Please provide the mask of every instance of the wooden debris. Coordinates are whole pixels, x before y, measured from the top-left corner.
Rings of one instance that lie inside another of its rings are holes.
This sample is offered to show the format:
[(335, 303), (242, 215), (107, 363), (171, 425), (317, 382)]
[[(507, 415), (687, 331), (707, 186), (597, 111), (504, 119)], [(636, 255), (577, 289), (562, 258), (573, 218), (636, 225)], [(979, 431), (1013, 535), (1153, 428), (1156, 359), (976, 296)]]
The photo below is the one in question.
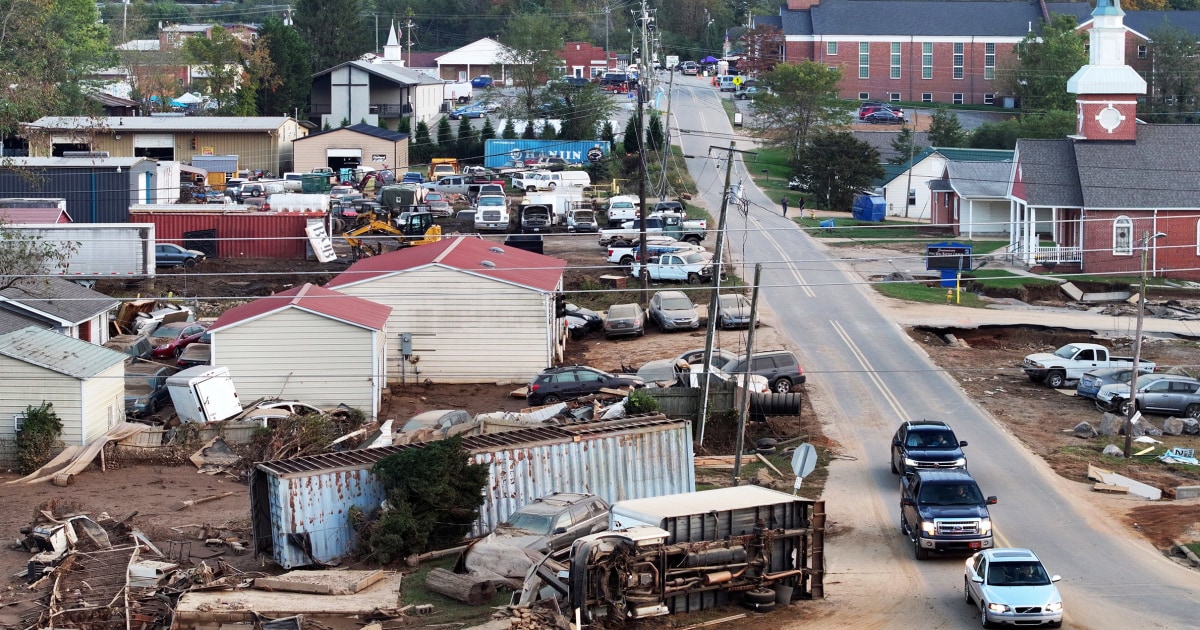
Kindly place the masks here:
[(430, 590), (447, 596), (470, 605), (481, 605), (489, 603), (496, 595), (495, 587), (490, 580), (476, 577), (468, 574), (458, 574), (439, 568), (434, 568), (426, 575), (425, 586)]
[(1111, 494), (1126, 494), (1130, 491), (1128, 487), (1097, 482), (1093, 486), (1094, 491)]
[(756, 457), (765, 465), (781, 477), (784, 476), (782, 472), (768, 460), (765, 456), (760, 453), (756, 453)]
[(177, 511), (196, 505), (224, 498), (235, 494), (237, 493), (232, 491), (193, 500), (186, 500), (177, 502), (171, 506), (172, 510)]
[(696, 468), (723, 469), (733, 469), (735, 456), (731, 455), (723, 455), (721, 456), (695, 456), (693, 461)]

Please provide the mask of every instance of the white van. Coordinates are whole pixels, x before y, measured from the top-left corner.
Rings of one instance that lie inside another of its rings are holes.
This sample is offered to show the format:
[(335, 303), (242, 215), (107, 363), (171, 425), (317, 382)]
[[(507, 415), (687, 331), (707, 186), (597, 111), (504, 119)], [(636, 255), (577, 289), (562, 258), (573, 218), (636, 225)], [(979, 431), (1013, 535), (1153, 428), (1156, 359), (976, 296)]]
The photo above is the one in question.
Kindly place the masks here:
[(639, 208), (640, 203), (637, 197), (630, 195), (621, 195), (610, 198), (608, 206), (607, 216), (609, 225), (619, 227), (623, 222), (633, 220), (638, 218)]
[(571, 188), (580, 189), (591, 185), (590, 177), (586, 171), (566, 170), (562, 171), (542, 171), (537, 174), (536, 178), (524, 180), (524, 188), (527, 192), (542, 191), (553, 191), (560, 188), (565, 189)]
[(727, 74), (718, 76), (717, 79), (719, 91), (724, 92), (734, 92), (737, 88), (734, 81), (736, 75), (729, 75)]

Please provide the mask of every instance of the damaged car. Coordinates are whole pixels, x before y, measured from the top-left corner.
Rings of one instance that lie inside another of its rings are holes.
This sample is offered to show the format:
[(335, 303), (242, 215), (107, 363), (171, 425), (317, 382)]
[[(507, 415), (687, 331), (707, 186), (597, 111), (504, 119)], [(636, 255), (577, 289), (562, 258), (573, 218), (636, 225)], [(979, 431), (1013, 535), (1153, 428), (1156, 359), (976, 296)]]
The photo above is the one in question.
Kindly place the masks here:
[(624, 375), (614, 375), (588, 366), (568, 366), (544, 369), (528, 387), (526, 397), (528, 404), (532, 406), (546, 405), (598, 393), (603, 389), (640, 388), (645, 385), (641, 378)]
[(550, 495), (539, 498), (517, 510), (493, 532), (472, 546), (465, 554), (464, 562), (467, 569), (485, 569), (510, 578), (523, 579), (531, 566), (546, 554), (567, 548), (578, 538), (607, 530), (609, 517), (609, 504), (594, 494), (557, 492)]

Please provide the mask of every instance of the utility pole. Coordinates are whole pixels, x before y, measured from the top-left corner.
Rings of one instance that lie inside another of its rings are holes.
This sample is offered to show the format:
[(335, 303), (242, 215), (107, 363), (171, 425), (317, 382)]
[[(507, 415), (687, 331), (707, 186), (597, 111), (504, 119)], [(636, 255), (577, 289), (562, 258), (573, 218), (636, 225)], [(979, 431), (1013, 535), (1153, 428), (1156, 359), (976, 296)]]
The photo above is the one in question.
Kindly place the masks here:
[(646, 182), (649, 176), (646, 149), (646, 138), (644, 120), (644, 106), (649, 86), (642, 78), (650, 76), (646, 71), (645, 63), (647, 47), (647, 26), (650, 19), (647, 12), (646, 0), (642, 0), (640, 21), (641, 25), (641, 59), (636, 87), (636, 96), (638, 104), (637, 121), (639, 137), (638, 142), (641, 165), (639, 180), (640, 220), (639, 249), (641, 289), (641, 298), (640, 302), (643, 307), (647, 306), (649, 295), (649, 283), (647, 233), (647, 224), (649, 212), (646, 196)]
[(1148, 256), (1148, 249), (1151, 242), (1167, 236), (1164, 232), (1158, 232), (1152, 235), (1150, 231), (1145, 230), (1141, 242), (1141, 250), (1140, 281), (1134, 345), (1133, 368), (1130, 376), (1129, 389), (1129, 408), (1123, 423), (1125, 438), (1123, 453), (1126, 458), (1131, 458), (1133, 425), (1135, 416), (1139, 415), (1137, 401), (1138, 375), (1140, 371), (1143, 326)]
[[(723, 253), (733, 165), (732, 161), (734, 153), (749, 154), (757, 156), (756, 152), (736, 150), (736, 142), (731, 141), (727, 149), (725, 182), (722, 190), (723, 198), (718, 220), (716, 240), (714, 251), (714, 274), (712, 282), (713, 286), (710, 296), (709, 313), (706, 330), (706, 338), (703, 362), (703, 371), (704, 375), (699, 413), (699, 428), (698, 444), (703, 444), (708, 408), (711, 378), (709, 377), (716, 326), (715, 310), (719, 302), (720, 279), (723, 267)], [(721, 151), (721, 147), (710, 146), (710, 155), (714, 149)], [(642, 252), (646, 251), (643, 245)]]
[(406, 24), (407, 48), (408, 58), (407, 63), (407, 67), (411, 68), (412, 66), (411, 56), (412, 52), (412, 32), (415, 27), (414, 23), (410, 18)]
[[(735, 458), (732, 482), (734, 486), (739, 486), (742, 454), (744, 449), (744, 435), (750, 397), (750, 378), (753, 373), (752, 369), (757, 311), (759, 301), (762, 267), (762, 263), (756, 263), (750, 314), (750, 322), (746, 348), (746, 370), (742, 379), (742, 395), (738, 403), (738, 426), (735, 444)], [(739, 375), (733, 374), (734, 381), (738, 383)], [(710, 306), (710, 318), (712, 312)]]
[(375, 36), (375, 44), (374, 51), (380, 51), (379, 36), (379, 22), (378, 20), (379, 16), (377, 12), (374, 15), (375, 26), (374, 30)]

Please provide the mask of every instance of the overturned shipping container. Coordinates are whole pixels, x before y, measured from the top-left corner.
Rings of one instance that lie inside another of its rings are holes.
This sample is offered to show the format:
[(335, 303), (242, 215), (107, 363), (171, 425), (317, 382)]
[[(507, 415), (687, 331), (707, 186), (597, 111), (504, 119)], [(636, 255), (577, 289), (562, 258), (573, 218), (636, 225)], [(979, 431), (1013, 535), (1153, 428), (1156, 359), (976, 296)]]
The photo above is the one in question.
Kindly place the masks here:
[[(609, 502), (693, 491), (695, 483), (690, 422), (657, 415), (596, 424), (531, 428), (464, 438), (472, 463), (485, 464), (491, 469), (481, 513), (472, 534), (486, 534), (531, 500), (557, 491), (594, 493)], [(332, 562), (352, 552), (357, 544), (348, 515), (352, 507), (373, 511), (385, 498), (383, 483), (370, 471), (376, 462), (393, 453), (423, 447), (422, 443), (311, 456), (256, 464), (251, 480), (252, 530), (256, 554), (268, 554), (284, 568)]]

